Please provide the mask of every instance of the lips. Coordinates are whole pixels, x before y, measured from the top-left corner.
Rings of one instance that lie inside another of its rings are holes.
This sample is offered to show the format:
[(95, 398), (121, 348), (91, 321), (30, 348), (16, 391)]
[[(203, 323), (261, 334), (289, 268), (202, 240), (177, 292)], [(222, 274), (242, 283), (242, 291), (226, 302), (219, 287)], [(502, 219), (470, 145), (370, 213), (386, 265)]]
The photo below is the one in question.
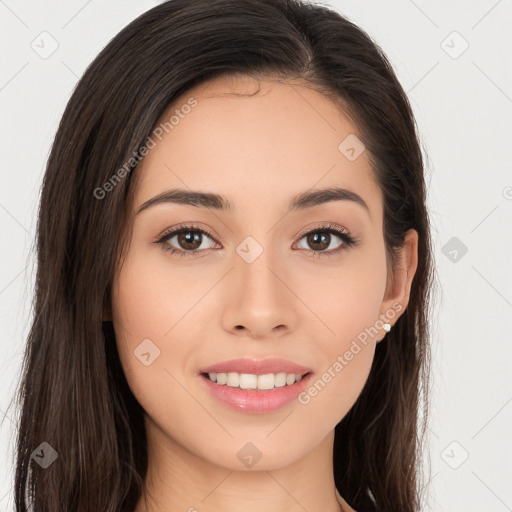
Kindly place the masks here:
[(308, 373), (304, 378), (292, 384), (266, 390), (254, 389), (242, 389), (238, 387), (232, 387), (225, 385), (220, 385), (212, 381), (207, 377), (201, 375), (199, 382), (202, 387), (222, 405), (238, 412), (256, 414), (269, 414), (282, 408), (296, 400), (298, 395), (303, 392), (307, 386), (309, 386), (313, 378), (313, 373)]
[(280, 373), (304, 375), (312, 372), (312, 369), (281, 358), (271, 358), (258, 360), (246, 358), (235, 359), (217, 363), (213, 365), (200, 369), (198, 373), (202, 374), (209, 373), (227, 373), (232, 372), (259, 375), (263, 375), (273, 373), (275, 374)]

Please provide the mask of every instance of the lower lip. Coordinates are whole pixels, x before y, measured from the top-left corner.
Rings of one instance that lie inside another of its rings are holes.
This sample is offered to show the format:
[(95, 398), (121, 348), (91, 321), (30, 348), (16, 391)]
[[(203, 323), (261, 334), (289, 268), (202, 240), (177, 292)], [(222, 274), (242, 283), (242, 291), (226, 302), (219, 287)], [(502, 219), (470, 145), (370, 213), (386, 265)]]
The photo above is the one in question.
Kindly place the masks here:
[(309, 373), (299, 381), (291, 385), (287, 385), (269, 390), (256, 390), (236, 388), (225, 385), (221, 385), (213, 382), (207, 377), (201, 374), (201, 378), (212, 395), (228, 406), (238, 411), (243, 412), (260, 414), (269, 413), (279, 409), (294, 400), (307, 386), (313, 374)]

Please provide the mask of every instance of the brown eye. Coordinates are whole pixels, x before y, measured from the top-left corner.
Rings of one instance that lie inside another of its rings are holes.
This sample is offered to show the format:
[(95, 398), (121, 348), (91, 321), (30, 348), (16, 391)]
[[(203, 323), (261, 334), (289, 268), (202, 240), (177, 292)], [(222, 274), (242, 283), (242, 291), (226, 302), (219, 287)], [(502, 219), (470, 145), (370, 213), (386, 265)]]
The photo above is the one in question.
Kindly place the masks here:
[(216, 245), (211, 235), (203, 229), (192, 226), (182, 226), (163, 234), (155, 243), (160, 244), (163, 250), (168, 251), (172, 254), (176, 254), (180, 256), (191, 256), (208, 249), (213, 246), (204, 245), (208, 238)]
[(180, 248), (187, 250), (194, 250), (199, 248), (201, 244), (202, 239), (202, 235), (203, 234), (191, 231), (183, 232), (176, 235), (178, 244), (179, 244)]
[(328, 248), (330, 244), (331, 239), (331, 235), (329, 233), (319, 232), (306, 235), (307, 242), (309, 246), (313, 248), (313, 250), (324, 250)]
[[(162, 235), (155, 243), (161, 245), (162, 249), (178, 256), (195, 256), (202, 252), (214, 247), (216, 242), (210, 233), (198, 227), (192, 226), (181, 226)], [(300, 238), (300, 241), (305, 240), (307, 247), (301, 247), (314, 256), (331, 256), (358, 244), (359, 240), (351, 236), (347, 230), (329, 224), (303, 234)], [(203, 244), (208, 239), (212, 240), (213, 245), (204, 247)], [(336, 247), (331, 247), (336, 238), (340, 241)]]
[[(330, 225), (320, 227), (306, 233), (301, 236), (300, 241), (304, 240), (307, 247), (301, 247), (312, 253), (312, 256), (328, 256), (335, 255), (345, 250), (358, 244), (359, 240), (351, 236), (349, 232), (344, 228), (340, 228)], [(336, 237), (342, 243), (335, 244)]]

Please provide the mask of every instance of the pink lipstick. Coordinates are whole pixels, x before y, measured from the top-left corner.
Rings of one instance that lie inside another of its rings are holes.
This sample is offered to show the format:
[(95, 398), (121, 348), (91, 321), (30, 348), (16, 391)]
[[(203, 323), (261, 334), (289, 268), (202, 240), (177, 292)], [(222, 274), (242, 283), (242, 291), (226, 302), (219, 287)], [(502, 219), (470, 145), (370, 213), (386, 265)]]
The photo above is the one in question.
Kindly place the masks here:
[(269, 413), (279, 409), (292, 401), (308, 386), (313, 374), (311, 369), (284, 359), (276, 358), (257, 360), (244, 358), (226, 361), (200, 369), (199, 373), (206, 389), (210, 393), (222, 403), (238, 411), (259, 414)]

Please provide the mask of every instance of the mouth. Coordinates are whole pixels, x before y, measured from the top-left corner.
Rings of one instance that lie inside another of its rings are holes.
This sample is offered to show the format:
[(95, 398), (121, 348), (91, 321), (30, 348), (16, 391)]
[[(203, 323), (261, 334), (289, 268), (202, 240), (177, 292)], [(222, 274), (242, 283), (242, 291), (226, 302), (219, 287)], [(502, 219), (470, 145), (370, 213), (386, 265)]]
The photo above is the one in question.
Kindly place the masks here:
[(201, 383), (207, 392), (217, 400), (221, 405), (238, 412), (257, 414), (267, 414), (278, 410), (297, 399), (298, 395), (306, 389), (313, 377), (313, 372), (309, 371), (303, 374), (288, 374), (284, 373), (270, 374), (240, 374), (236, 372), (223, 373), (203, 372), (199, 374)]
[(230, 372), (202, 372), (200, 375), (211, 382), (221, 386), (239, 389), (262, 391), (266, 391), (278, 388), (293, 386), (296, 382), (300, 382), (304, 378), (313, 373), (310, 371), (302, 374), (288, 373), (283, 372), (279, 373), (257, 374)]

